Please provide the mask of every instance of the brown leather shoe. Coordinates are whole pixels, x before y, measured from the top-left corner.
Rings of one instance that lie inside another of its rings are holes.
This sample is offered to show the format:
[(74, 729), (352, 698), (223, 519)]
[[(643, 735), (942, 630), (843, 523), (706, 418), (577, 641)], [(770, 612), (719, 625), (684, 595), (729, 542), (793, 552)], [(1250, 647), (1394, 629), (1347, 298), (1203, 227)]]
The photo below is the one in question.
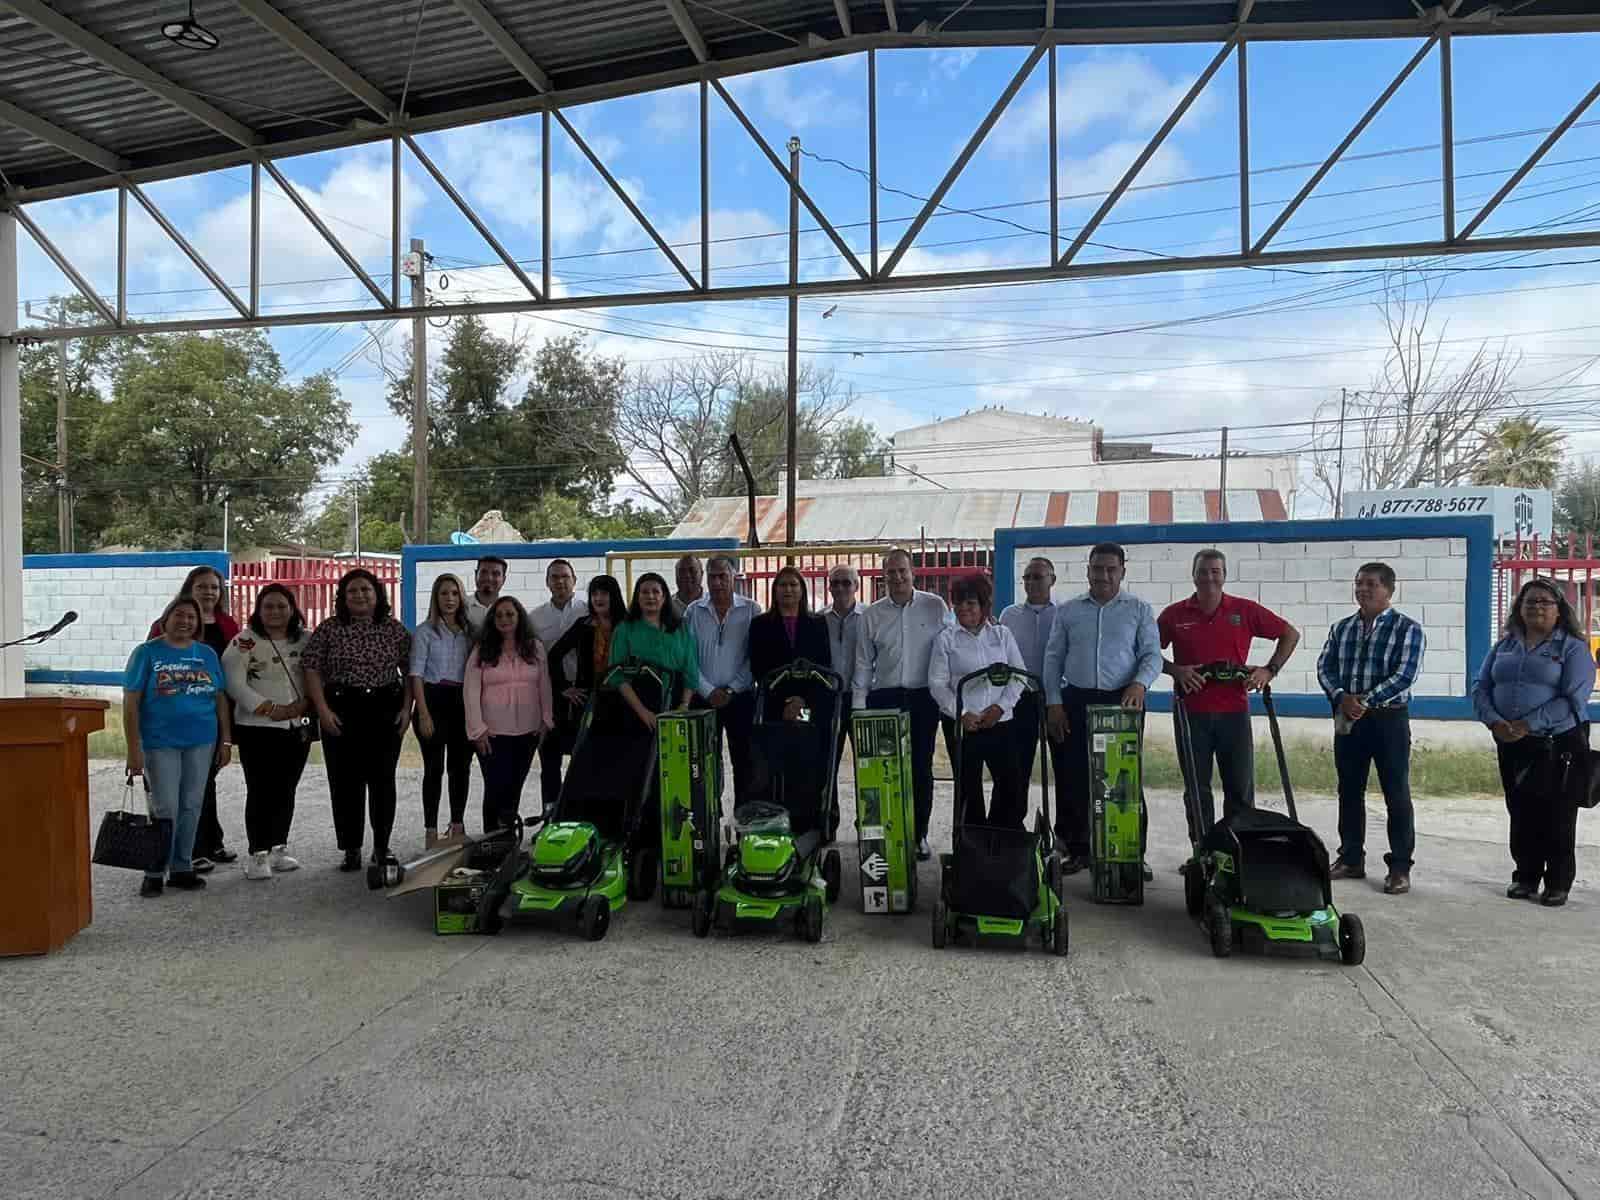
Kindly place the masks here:
[(1353, 866), (1341, 860), (1335, 862), (1330, 871), (1331, 880), (1356, 879), (1363, 879), (1367, 876), (1363, 866)]
[(1386, 877), (1383, 887), (1384, 894), (1395, 895), (1403, 895), (1410, 891), (1410, 882), (1409, 873), (1405, 872), (1391, 871)]

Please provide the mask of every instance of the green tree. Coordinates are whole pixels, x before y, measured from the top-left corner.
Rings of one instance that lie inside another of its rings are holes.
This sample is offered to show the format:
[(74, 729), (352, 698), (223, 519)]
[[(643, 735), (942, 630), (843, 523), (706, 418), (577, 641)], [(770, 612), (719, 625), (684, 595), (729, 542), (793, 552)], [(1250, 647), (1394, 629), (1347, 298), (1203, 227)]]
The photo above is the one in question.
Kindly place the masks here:
[[(461, 513), (469, 523), (490, 508), (514, 513), (533, 506), (548, 491), (576, 497), (589, 505), (600, 505), (608, 496), (623, 459), (611, 430), (624, 377), (621, 363), (594, 355), (581, 336), (551, 339), (529, 353), (523, 338), (498, 336), (477, 316), (452, 318), (443, 352), (429, 379), (429, 467), (433, 483), (432, 508)], [(391, 373), (390, 406), (409, 420), (412, 414), (410, 374)]]
[(572, 496), (546, 491), (532, 507), (517, 514), (512, 521), (529, 540), (577, 540), (581, 541), (651, 537), (660, 526), (671, 524), (661, 512), (640, 508), (626, 500), (612, 506), (593, 507)]
[[(377, 454), (365, 464), (359, 477), (342, 483), (303, 532), (303, 540), (317, 547), (339, 551), (355, 551), (356, 545), (354, 534), (356, 513), (361, 515), (361, 550), (397, 551), (406, 542), (411, 518), (414, 477), (412, 455), (392, 451)], [(454, 517), (433, 505), (430, 529), (424, 541), (445, 542), (454, 527)]]
[(1472, 482), (1481, 486), (1503, 486), (1529, 488), (1550, 488), (1554, 486), (1559, 472), (1565, 436), (1556, 429), (1542, 424), (1533, 416), (1519, 416), (1501, 420), (1483, 439), (1481, 457), (1473, 472)]
[(202, 548), (221, 544), (223, 501), (230, 503), (233, 528), (231, 546), (245, 546), (285, 540), (302, 524), (305, 496), (323, 469), (334, 463), (356, 438), (347, 405), (329, 374), (318, 374), (295, 384), (288, 381), (278, 356), (262, 331), (230, 331), (213, 336), (187, 335), (138, 338), (122, 346), (115, 369), (112, 395), (96, 425), (91, 448), (115, 483), (115, 515), (102, 537), (106, 540), (162, 548)]
[(1560, 532), (1600, 534), (1600, 464), (1585, 462), (1567, 471), (1558, 482), (1554, 496), (1555, 529)]

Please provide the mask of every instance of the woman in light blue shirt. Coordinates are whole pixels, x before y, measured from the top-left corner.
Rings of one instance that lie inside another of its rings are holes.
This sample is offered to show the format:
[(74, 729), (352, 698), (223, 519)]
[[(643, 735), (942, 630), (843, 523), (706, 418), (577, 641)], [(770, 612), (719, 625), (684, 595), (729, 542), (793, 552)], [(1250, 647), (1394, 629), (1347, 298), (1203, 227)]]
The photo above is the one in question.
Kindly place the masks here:
[[(472, 647), (472, 631), (466, 613), (466, 591), (457, 576), (448, 573), (439, 575), (432, 585), (427, 618), (414, 629), (407, 680), (414, 698), (414, 726), (424, 760), (423, 801), (426, 848), (432, 848), (442, 842), (464, 838), (464, 815), (469, 791), (472, 748), (467, 737), (463, 690), (466, 661)], [(448, 773), (450, 822), (446, 837), (441, 840), (437, 828), (442, 786)]]
[(1588, 783), (1588, 704), (1596, 680), (1596, 666), (1583, 630), (1559, 586), (1539, 577), (1521, 587), (1501, 639), (1487, 655), (1472, 689), (1475, 711), (1493, 733), (1510, 821), (1510, 850), (1516, 867), (1506, 895), (1514, 899), (1539, 899), (1546, 907), (1565, 905), (1576, 871), (1575, 843), (1578, 802)]

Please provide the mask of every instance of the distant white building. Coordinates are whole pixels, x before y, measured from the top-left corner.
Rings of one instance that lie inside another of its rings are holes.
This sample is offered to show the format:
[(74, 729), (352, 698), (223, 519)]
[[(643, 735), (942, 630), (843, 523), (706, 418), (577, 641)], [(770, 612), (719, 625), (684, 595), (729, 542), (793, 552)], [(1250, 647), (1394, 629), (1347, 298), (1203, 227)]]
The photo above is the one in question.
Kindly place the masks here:
[[(992, 408), (971, 411), (952, 418), (899, 431), (891, 438), (893, 470), (952, 489), (967, 490), (995, 488), (1052, 491), (1172, 491), (1217, 489), (1222, 486), (1221, 459), (1209, 448), (1195, 456), (1155, 450), (1151, 443), (1105, 441), (1102, 430), (1092, 422)], [(1226, 488), (1277, 490), (1290, 510), (1298, 482), (1298, 461), (1295, 455), (1229, 455)], [(853, 480), (848, 482), (869, 491), (871, 481)]]
[[(1291, 516), (1298, 466), (1295, 456), (1229, 455), (1225, 493), (1219, 458), (1157, 452), (1147, 443), (1108, 443), (1092, 423), (990, 409), (899, 432), (893, 439), (893, 473), (883, 477), (797, 481), (796, 538), (802, 541), (872, 541), (917, 538), (988, 541), (996, 528), (1126, 525), (1285, 520)], [(700, 499), (672, 532), (675, 537), (749, 536), (748, 500), (737, 496)], [(786, 534), (786, 509), (781, 497), (757, 497), (756, 532), (764, 543), (780, 542)]]

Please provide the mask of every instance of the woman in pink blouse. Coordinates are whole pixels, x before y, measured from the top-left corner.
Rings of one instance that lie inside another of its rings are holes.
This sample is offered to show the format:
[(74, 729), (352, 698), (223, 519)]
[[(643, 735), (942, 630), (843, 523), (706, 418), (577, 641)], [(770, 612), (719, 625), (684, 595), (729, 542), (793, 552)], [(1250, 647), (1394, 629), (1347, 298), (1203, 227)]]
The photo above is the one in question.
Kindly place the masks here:
[(535, 637), (527, 613), (516, 599), (502, 596), (491, 609), (466, 664), (463, 687), (467, 734), (477, 750), (484, 782), (483, 825), (485, 833), (507, 827), (519, 813), (521, 795), (540, 737), (554, 727), (554, 709), (545, 649)]

